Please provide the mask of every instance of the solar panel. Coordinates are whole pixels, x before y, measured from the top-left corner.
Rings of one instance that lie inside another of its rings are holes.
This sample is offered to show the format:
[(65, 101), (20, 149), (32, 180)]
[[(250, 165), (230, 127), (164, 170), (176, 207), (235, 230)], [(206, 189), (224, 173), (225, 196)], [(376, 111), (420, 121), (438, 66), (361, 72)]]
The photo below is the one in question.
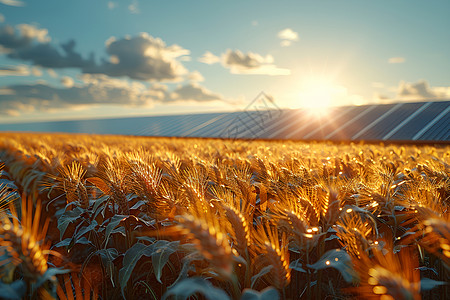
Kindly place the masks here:
[(150, 136), (199, 137), (241, 138), (250, 139), (256, 138), (273, 139), (314, 140), (355, 141), (363, 140), (370, 141), (450, 141), (450, 101), (437, 101), (433, 102), (420, 102), (377, 105), (351, 106), (330, 108), (321, 114), (315, 114), (307, 109), (279, 109), (273, 105), (261, 110), (247, 110), (230, 113), (216, 113), (109, 119), (12, 124), (0, 124), (0, 131), (26, 131), (115, 134)]

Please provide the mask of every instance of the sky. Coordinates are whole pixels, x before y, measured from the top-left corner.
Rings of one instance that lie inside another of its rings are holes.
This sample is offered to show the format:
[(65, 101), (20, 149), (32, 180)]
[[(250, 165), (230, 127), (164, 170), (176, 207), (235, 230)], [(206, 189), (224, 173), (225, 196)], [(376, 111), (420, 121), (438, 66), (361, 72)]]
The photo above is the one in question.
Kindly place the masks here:
[(30, 121), (162, 115), (244, 110), (261, 91), (271, 97), (278, 107), (322, 109), (331, 106), (420, 101), (450, 100), (450, 0), (421, 1), (409, 0), (381, 1), (272, 1), (252, 0), (230, 1), (82, 0), (72, 1), (50, 0), (0, 0), (0, 124)]

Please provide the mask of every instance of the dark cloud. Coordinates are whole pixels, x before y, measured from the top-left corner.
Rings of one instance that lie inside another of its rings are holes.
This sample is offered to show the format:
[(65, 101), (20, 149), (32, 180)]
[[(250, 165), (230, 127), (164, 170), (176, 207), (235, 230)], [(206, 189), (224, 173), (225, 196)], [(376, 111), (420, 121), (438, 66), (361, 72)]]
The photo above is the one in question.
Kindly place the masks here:
[(223, 100), (222, 96), (214, 93), (203, 87), (195, 83), (190, 83), (179, 87), (174, 90), (166, 100), (167, 101), (193, 101), (204, 102), (218, 100)]
[(375, 101), (382, 103), (404, 102), (425, 101), (435, 101), (450, 100), (450, 86), (432, 86), (425, 80), (420, 80), (417, 82), (413, 83), (402, 81), (400, 82), (398, 87), (393, 89), (398, 91), (395, 97), (388, 96), (377, 93), (374, 97)]
[(104, 61), (101, 65), (83, 69), (87, 73), (100, 73), (115, 77), (126, 76), (133, 79), (142, 80), (167, 81), (176, 81), (181, 79), (181, 76), (187, 73), (185, 67), (176, 59), (190, 53), (189, 51), (177, 45), (166, 46), (161, 39), (152, 37), (145, 33), (135, 37), (128, 37), (117, 40), (113, 38), (108, 41), (106, 47), (106, 51), (110, 56), (110, 61)]
[(21, 66), (4, 67), (0, 67), (0, 76), (26, 76), (30, 75), (31, 71), (30, 70), (27, 66), (19, 65)]
[(417, 98), (421, 99), (426, 98), (435, 98), (440, 96), (429, 86), (428, 82), (424, 80), (421, 80), (416, 83), (413, 83), (401, 82), (399, 86), (398, 95), (399, 98)]
[(132, 79), (150, 81), (180, 81), (183, 75), (188, 73), (186, 69), (178, 59), (186, 59), (190, 51), (177, 45), (167, 46), (162, 40), (143, 33), (134, 37), (126, 37), (121, 39), (111, 38), (106, 43), (106, 52), (109, 56), (109, 60), (103, 59), (100, 64), (96, 64), (93, 53), (87, 59), (76, 51), (76, 42), (72, 40), (57, 46), (51, 43), (46, 29), (40, 29), (32, 25), (22, 24), (15, 27), (8, 25), (0, 27), (0, 51), (8, 53), (8, 58), (29, 62), (34, 65), (52, 69), (71, 68), (78, 68), (82, 73), (105, 74), (112, 77), (128, 77)]
[(28, 61), (34, 65), (49, 68), (87, 68), (95, 64), (93, 56), (87, 60), (83, 58), (80, 54), (75, 51), (76, 42), (72, 40), (57, 47), (50, 43), (50, 38), (46, 29), (41, 29), (29, 24), (21, 24), (14, 27), (7, 25), (0, 27), (0, 46), (4, 52), (8, 53), (8, 57), (17, 60)]
[(12, 27), (13, 26), (7, 25), (5, 25), (0, 27), (0, 45), (4, 49), (11, 51), (13, 49), (30, 46), (33, 40), (34, 39), (29, 36), (27, 36), (23, 35)]
[(196, 101), (201, 102), (217, 100), (224, 100), (222, 96), (218, 95), (195, 83), (191, 83), (178, 87), (172, 91), (168, 91), (167, 86), (160, 84), (154, 84), (149, 87), (138, 82), (111, 78), (105, 75), (98, 75), (84, 74), (76, 84), (73, 79), (69, 77), (63, 77), (61, 81), (65, 88), (51, 86), (44, 82), (33, 84), (24, 84), (7, 86), (0, 88), (0, 114), (17, 115), (27, 111), (45, 111), (63, 109), (70, 109), (85, 106), (100, 104), (110, 104), (128, 106), (149, 106), (155, 103), (164, 103), (178, 101)]
[(9, 53), (8, 57), (19, 60), (28, 61), (35, 65), (47, 68), (59, 69), (62, 68), (78, 68), (82, 69), (87, 68), (91, 68), (95, 63), (93, 55), (88, 59), (84, 59), (79, 53), (75, 52), (75, 41), (72, 40), (64, 44), (61, 44), (62, 53), (52, 45), (48, 43), (42, 44), (37, 44), (27, 47), (21, 48), (16, 51)]

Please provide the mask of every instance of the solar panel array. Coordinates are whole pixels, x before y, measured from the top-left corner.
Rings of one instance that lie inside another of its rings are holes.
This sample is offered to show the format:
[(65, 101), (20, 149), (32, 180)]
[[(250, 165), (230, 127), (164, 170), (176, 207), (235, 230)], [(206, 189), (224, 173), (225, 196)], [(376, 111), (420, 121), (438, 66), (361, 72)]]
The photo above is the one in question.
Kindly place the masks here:
[(67, 132), (152, 136), (197, 137), (263, 139), (322, 140), (345, 141), (435, 141), (446, 142), (450, 141), (450, 101), (399, 103), (394, 104), (334, 107), (317, 114), (308, 109), (299, 109), (293, 110), (279, 109), (275, 106), (267, 106), (263, 109), (255, 110), (249, 109), (244, 111), (229, 113), (217, 113), (182, 115), (113, 119), (92, 120), (0, 125), (0, 129), (6, 131), (18, 130), (23, 131)]

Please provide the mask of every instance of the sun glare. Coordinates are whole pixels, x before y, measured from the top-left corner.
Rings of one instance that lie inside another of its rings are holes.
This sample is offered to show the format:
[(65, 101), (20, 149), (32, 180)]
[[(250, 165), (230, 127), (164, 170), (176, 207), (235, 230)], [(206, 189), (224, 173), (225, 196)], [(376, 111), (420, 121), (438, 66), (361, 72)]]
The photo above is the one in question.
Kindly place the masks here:
[(300, 97), (301, 106), (304, 108), (317, 109), (322, 109), (330, 107), (333, 103), (337, 95), (340, 91), (339, 87), (330, 82), (326, 80), (317, 79), (313, 79), (304, 83), (301, 88)]

